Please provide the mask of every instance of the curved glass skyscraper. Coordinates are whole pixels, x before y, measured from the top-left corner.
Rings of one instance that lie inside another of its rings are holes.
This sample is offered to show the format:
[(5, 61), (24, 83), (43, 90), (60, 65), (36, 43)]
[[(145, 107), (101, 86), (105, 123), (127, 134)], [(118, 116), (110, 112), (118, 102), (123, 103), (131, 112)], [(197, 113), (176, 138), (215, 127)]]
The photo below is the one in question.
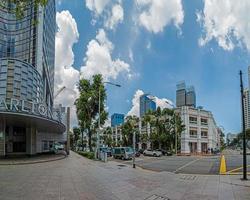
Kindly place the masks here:
[[(5, 155), (18, 152), (29, 154), (40, 152), (47, 146), (55, 142), (56, 138), (60, 138), (57, 134), (65, 131), (65, 127), (61, 121), (60, 113), (53, 113), (54, 73), (55, 45), (55, 33), (56, 29), (55, 14), (55, 0), (48, 0), (46, 7), (36, 7), (33, 0), (31, 0), (29, 4), (24, 10), (24, 17), (18, 20), (12, 11), (15, 7), (15, 4), (7, 3), (0, 8), (0, 155)], [(42, 143), (46, 140), (46, 145)]]

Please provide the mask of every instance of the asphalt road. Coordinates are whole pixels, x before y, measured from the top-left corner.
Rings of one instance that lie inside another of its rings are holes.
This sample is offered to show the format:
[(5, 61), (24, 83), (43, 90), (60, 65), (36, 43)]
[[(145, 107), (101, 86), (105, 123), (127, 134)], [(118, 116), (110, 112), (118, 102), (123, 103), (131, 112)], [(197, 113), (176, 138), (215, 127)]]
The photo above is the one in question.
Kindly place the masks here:
[[(158, 158), (152, 157), (146, 157), (142, 156), (136, 159), (136, 165), (142, 168), (155, 171), (165, 171), (177, 173), (190, 174), (219, 174), (220, 162), (220, 155), (212, 156), (163, 156)], [(238, 153), (234, 153), (230, 154), (230, 152), (225, 154), (226, 163), (227, 171), (229, 171), (242, 167), (242, 156)], [(125, 164), (132, 164), (131, 160), (127, 161), (115, 160), (121, 162)], [(248, 154), (247, 158), (249, 166), (250, 164), (250, 157)], [(243, 169), (238, 169), (237, 172), (241, 172)], [(248, 171), (250, 172), (250, 166)]]

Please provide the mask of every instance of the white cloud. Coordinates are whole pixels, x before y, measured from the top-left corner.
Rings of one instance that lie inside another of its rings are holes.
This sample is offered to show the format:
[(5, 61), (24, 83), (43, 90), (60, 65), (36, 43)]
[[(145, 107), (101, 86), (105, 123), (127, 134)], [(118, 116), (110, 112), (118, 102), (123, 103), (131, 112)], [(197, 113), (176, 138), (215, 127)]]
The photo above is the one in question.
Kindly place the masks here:
[(116, 28), (117, 24), (122, 23), (124, 15), (124, 12), (122, 6), (119, 4), (117, 4), (112, 7), (112, 11), (111, 15), (108, 19), (105, 24), (105, 27), (110, 28), (108, 29), (112, 29), (111, 30)]
[(145, 93), (141, 90), (137, 90), (135, 94), (134, 95), (134, 96), (132, 100), (132, 106), (131, 110), (126, 114), (128, 115), (132, 115), (130, 116), (136, 115), (134, 116), (139, 116), (140, 110), (140, 104), (139, 99), (140, 101), (140, 96), (144, 94)]
[(81, 75), (85, 78), (90, 78), (95, 74), (102, 74), (104, 79), (105, 80), (116, 79), (119, 74), (124, 73), (127, 77), (131, 77), (130, 70), (130, 65), (123, 61), (118, 58), (118, 59), (113, 60), (111, 55), (114, 48), (113, 44), (112, 44), (106, 36), (105, 30), (101, 29), (100, 29), (97, 34), (96, 38), (90, 41), (87, 47), (86, 57), (84, 58), (85, 64), (85, 66), (81, 67)]
[[(128, 115), (132, 115), (132, 116), (134, 115), (139, 117), (140, 109), (140, 96), (144, 94), (145, 93), (141, 90), (137, 90), (134, 95), (133, 99), (132, 100), (132, 106), (131, 110), (126, 114)], [(165, 98), (162, 98), (162, 99), (155, 96), (154, 97), (156, 104), (156, 106), (162, 108), (160, 109), (168, 108), (172, 108), (174, 107), (172, 101), (169, 100)]]
[(93, 18), (91, 21), (91, 23), (93, 26), (97, 23), (95, 22), (102, 20), (103, 23), (105, 28), (112, 30), (115, 30), (118, 24), (122, 23), (123, 21), (124, 15), (124, 11), (122, 5), (122, 1), (120, 0), (85, 0), (86, 4), (85, 4), (88, 9), (94, 13)]
[(155, 97), (155, 101), (158, 108), (159, 106), (161, 109), (168, 108), (172, 109), (174, 106), (173, 102), (165, 98), (159, 99), (161, 98)]
[(77, 28), (77, 24), (72, 16), (69, 11), (63, 11), (57, 13), (56, 17), (57, 27), (58, 25), (58, 30), (56, 34), (55, 49), (56, 49), (55, 56), (55, 95), (59, 89), (65, 86), (67, 88), (59, 94), (55, 100), (55, 104), (61, 103), (64, 106), (69, 106), (72, 108), (71, 115), (71, 121), (72, 119), (71, 125), (77, 125), (77, 120), (75, 111), (75, 107), (73, 106), (74, 102), (78, 95), (78, 91), (76, 87), (76, 83), (78, 82), (79, 78), (79, 71), (72, 66), (74, 62), (74, 54), (72, 50), (73, 45), (78, 41), (79, 35)]
[(180, 27), (184, 20), (184, 13), (181, 0), (134, 0), (137, 4), (140, 11), (139, 16), (139, 23), (143, 26), (149, 31), (155, 33), (157, 33), (162, 32), (165, 27), (166, 26), (172, 23), (178, 28)]
[(199, 39), (199, 45), (203, 46), (213, 39), (216, 40), (219, 46), (226, 50), (233, 50), (237, 46), (241, 46), (243, 43), (249, 51), (250, 49), (250, 28), (249, 24), (250, 18), (249, 12), (250, 8), (250, 1), (248, 0), (234, 1), (236, 0), (219, 0), (221, 1), (213, 0), (204, 0), (204, 6), (203, 11), (197, 12), (197, 20), (202, 26), (204, 30), (204, 36)]
[(103, 11), (110, 1), (111, 0), (86, 0), (86, 6), (87, 8), (95, 13), (95, 15), (99, 15), (102, 14)]

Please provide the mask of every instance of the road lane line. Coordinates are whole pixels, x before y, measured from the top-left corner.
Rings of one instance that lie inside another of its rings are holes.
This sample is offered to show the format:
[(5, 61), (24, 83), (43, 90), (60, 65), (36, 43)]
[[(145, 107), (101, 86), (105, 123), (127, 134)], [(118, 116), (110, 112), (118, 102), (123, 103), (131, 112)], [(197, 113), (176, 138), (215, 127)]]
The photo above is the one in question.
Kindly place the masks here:
[(182, 166), (178, 168), (174, 171), (172, 172), (175, 173), (176, 173), (182, 169), (200, 160), (204, 158), (198, 158), (198, 159), (191, 161)]

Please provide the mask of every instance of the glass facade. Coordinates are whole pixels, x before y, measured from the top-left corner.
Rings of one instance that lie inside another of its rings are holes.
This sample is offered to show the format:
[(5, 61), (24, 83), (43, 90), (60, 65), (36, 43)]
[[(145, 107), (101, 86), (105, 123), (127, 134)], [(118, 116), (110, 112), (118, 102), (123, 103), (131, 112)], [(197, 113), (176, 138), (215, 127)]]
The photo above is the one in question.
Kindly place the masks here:
[(154, 100), (154, 97), (147, 94), (143, 94), (145, 95), (140, 96), (140, 117), (143, 117), (149, 110), (154, 111), (156, 110), (156, 104)]
[(114, 113), (111, 117), (111, 126), (114, 127), (120, 125), (124, 123), (124, 114), (122, 114)]
[(15, 4), (6, 3), (5, 6), (0, 8), (0, 60), (1, 66), (0, 73), (0, 95), (10, 99), (11, 97), (24, 100), (35, 100), (36, 102), (43, 103), (52, 110), (53, 104), (54, 72), (55, 42), (55, 32), (56, 28), (55, 15), (55, 0), (49, 0), (47, 5), (45, 8), (39, 7), (38, 8), (34, 6), (34, 0), (31, 0), (29, 4), (24, 11), (24, 17), (18, 20), (16, 17), (10, 10), (15, 8)]

